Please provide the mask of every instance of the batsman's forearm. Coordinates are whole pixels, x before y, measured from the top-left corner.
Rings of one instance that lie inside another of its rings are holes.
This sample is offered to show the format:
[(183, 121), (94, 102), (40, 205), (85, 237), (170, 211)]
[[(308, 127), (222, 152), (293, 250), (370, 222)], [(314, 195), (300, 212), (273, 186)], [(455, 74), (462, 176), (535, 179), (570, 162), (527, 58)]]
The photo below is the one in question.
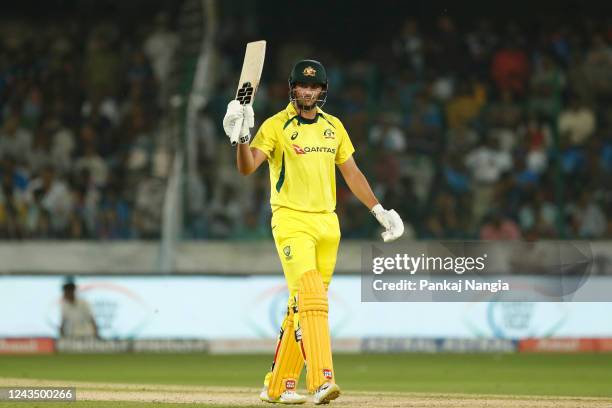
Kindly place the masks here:
[(347, 184), (354, 195), (370, 210), (377, 204), (379, 203), (372, 190), (367, 180), (361, 171), (355, 171), (350, 177), (344, 178)]
[(236, 149), (237, 153), (237, 167), (239, 171), (242, 175), (248, 175), (252, 173), (255, 169), (255, 164), (253, 156), (249, 144), (238, 144)]

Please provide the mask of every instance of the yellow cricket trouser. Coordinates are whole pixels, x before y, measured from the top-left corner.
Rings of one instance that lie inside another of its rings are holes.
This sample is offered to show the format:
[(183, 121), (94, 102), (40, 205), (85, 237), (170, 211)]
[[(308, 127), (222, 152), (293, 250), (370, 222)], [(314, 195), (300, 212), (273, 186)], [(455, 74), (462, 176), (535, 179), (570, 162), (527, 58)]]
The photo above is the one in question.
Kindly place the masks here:
[(298, 292), (300, 279), (305, 272), (315, 270), (319, 272), (326, 289), (331, 281), (335, 266), (340, 239), (340, 232), (338, 218), (336, 213), (307, 213), (282, 207), (275, 210), (272, 217), (271, 227), (277, 250), (288, 286), (290, 303)]
[(294, 319), (292, 327), (289, 322), (284, 322), (283, 327), (293, 329), (297, 343), (285, 343), (290, 340), (282, 337), (289, 333), (281, 333), (280, 350), (287, 350), (277, 355), (272, 372), (266, 377), (270, 387), (270, 397), (276, 397), (284, 389), (294, 388), (298, 379), (296, 375), (296, 350), (300, 351), (307, 365), (307, 389), (312, 392), (325, 382), (334, 382), (333, 366), (329, 333), (327, 289), (330, 283), (335, 266), (340, 238), (339, 222), (336, 213), (309, 213), (283, 208), (274, 210), (272, 218), (272, 230), (277, 250), (289, 289), (288, 316)]

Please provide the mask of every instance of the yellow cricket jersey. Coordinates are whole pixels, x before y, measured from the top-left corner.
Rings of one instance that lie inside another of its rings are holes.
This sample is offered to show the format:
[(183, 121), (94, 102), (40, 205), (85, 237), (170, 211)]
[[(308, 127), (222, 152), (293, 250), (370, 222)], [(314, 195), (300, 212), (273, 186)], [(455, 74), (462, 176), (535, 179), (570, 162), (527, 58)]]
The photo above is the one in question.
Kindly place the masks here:
[(309, 120), (300, 117), (291, 102), (285, 109), (269, 118), (262, 124), (250, 145), (265, 153), (268, 159), (271, 185), (271, 197), (270, 201), (273, 211), (280, 207), (285, 207), (300, 211), (311, 212), (334, 212), (336, 204), (336, 196), (335, 165), (344, 163), (354, 153), (354, 148), (346, 130), (338, 118), (328, 114), (317, 108), (317, 115), (315, 119)]

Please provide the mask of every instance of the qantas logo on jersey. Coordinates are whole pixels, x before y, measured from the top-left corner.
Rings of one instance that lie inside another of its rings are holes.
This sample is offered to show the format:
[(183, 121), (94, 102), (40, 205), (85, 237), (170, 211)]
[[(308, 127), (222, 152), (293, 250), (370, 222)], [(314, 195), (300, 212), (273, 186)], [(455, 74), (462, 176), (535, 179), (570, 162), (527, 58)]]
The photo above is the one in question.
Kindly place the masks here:
[(303, 148), (300, 146), (296, 144), (292, 144), (292, 148), (293, 148), (296, 154), (300, 155), (309, 153), (314, 152), (318, 152), (335, 154), (337, 149), (328, 147), (322, 146), (307, 146)]
[(293, 144), (292, 146), (296, 154), (301, 155), (301, 154), (305, 154), (305, 152), (299, 145)]

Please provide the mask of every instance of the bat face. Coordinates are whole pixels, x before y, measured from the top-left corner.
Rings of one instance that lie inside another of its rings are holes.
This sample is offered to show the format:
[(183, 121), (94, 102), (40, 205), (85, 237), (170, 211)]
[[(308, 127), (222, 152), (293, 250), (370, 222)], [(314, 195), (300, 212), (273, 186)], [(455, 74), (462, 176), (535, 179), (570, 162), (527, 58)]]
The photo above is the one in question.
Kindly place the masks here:
[[(266, 41), (262, 40), (248, 43), (246, 49), (245, 56), (239, 81), (235, 99), (239, 101), (241, 105), (250, 105), (253, 103), (260, 80), (265, 57)], [(242, 126), (242, 119), (235, 124), (229, 139), (234, 147), (237, 144), (239, 131)]]
[(266, 41), (262, 41), (248, 42), (246, 49), (242, 70), (236, 95), (236, 99), (242, 104), (252, 104), (259, 84), (265, 58)]

